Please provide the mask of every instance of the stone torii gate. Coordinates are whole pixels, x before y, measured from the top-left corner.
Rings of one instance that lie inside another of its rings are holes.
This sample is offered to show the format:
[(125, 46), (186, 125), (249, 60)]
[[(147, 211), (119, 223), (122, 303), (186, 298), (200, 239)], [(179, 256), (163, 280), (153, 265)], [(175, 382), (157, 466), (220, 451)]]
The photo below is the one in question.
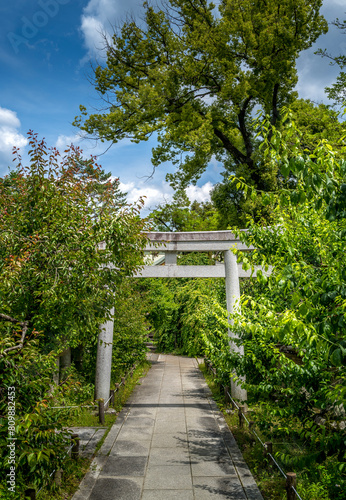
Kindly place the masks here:
[[(251, 271), (244, 271), (241, 265), (237, 263), (237, 258), (230, 249), (235, 247), (243, 251), (248, 251), (254, 249), (245, 245), (230, 231), (180, 232), (153, 232), (147, 233), (149, 240), (144, 250), (146, 252), (159, 252), (165, 254), (165, 266), (146, 265), (135, 277), (140, 278), (156, 277), (163, 278), (225, 278), (227, 310), (231, 313), (236, 311), (240, 312), (240, 307), (237, 303), (240, 297), (239, 278), (247, 278), (251, 277)], [(98, 342), (95, 390), (96, 399), (103, 398), (106, 402), (109, 396), (111, 371), (113, 332), (114, 319), (101, 326)], [(182, 252), (224, 252), (224, 262), (213, 265), (177, 265), (177, 253)], [(245, 401), (247, 397), (246, 391), (238, 384), (232, 381), (231, 386), (232, 397)], [(232, 340), (237, 336), (229, 329), (230, 349), (244, 355), (244, 348), (236, 345)], [(114, 307), (111, 312), (112, 317), (114, 313)]]

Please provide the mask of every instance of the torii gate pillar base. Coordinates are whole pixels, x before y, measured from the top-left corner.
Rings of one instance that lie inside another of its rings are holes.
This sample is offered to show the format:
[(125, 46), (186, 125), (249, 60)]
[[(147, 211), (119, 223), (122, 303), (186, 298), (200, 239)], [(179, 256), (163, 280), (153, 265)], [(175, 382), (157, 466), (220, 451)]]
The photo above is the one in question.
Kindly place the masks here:
[(241, 388), (240, 384), (231, 380), (231, 397), (239, 401), (247, 401), (247, 392), (246, 390)]

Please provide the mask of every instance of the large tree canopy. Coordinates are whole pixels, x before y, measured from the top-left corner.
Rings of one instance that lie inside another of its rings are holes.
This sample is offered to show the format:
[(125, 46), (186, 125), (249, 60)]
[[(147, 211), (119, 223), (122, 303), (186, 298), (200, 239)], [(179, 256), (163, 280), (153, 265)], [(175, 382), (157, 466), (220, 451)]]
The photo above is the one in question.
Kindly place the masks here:
[(107, 60), (105, 67), (98, 66), (95, 71), (95, 87), (106, 103), (106, 109), (92, 115), (81, 105), (82, 114), (74, 123), (90, 134), (96, 134), (100, 139), (116, 142), (126, 137), (136, 142), (147, 140), (153, 133), (158, 135), (158, 146), (152, 150), (154, 167), (167, 160), (177, 164), (177, 172), (167, 178), (182, 187), (197, 180), (213, 156), (261, 189), (272, 189), (276, 174), (267, 172), (259, 157), (252, 118), (255, 109), (261, 109), (270, 117), (272, 125), (276, 125), (280, 116), (280, 107), (289, 103), (294, 96), (293, 89), (297, 81), (295, 61), (301, 51), (310, 47), (320, 34), (327, 32), (327, 23), (318, 12), (323, 0), (221, 0), (218, 14), (214, 5), (207, 0), (169, 0), (164, 9), (155, 9), (145, 1), (145, 23), (139, 24), (132, 20), (124, 23), (108, 45)]

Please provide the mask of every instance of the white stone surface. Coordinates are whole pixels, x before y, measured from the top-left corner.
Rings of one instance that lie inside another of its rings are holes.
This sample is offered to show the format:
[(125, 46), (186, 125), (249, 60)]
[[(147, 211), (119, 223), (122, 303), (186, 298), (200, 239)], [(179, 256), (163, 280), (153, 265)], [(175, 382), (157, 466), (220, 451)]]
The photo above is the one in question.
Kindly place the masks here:
[(191, 252), (195, 251), (199, 252), (218, 251), (223, 251), (228, 250), (231, 246), (236, 245), (240, 250), (244, 251), (253, 249), (255, 247), (249, 247), (242, 243), (238, 240), (220, 241), (177, 241), (167, 242), (163, 241), (162, 243), (156, 242), (159, 244), (152, 243), (148, 243), (144, 250), (147, 251), (158, 251), (187, 252)]
[(225, 230), (227, 231), (208, 231), (186, 232), (174, 232), (170, 233), (166, 232), (153, 232), (147, 233), (149, 241), (145, 249), (145, 251), (161, 250), (186, 252), (195, 251), (224, 251), (235, 245), (240, 249), (245, 250), (253, 249), (253, 247), (248, 247), (242, 243), (240, 241), (231, 231)]
[[(95, 399), (103, 398), (105, 402), (108, 400), (110, 391), (111, 368), (112, 360), (113, 333), (114, 322), (112, 318), (100, 327), (97, 350), (96, 374), (95, 385)], [(114, 306), (110, 313), (113, 318), (114, 315)]]
[[(241, 311), (239, 300), (240, 300), (240, 291), (237, 258), (235, 254), (232, 251), (228, 250), (224, 252), (225, 269), (226, 275), (226, 298), (227, 310), (231, 313), (238, 312), (240, 315)], [(247, 394), (246, 390), (242, 389), (240, 385), (233, 381), (231, 381), (231, 395), (235, 398), (243, 401), (247, 400)], [(240, 353), (243, 357), (244, 353), (244, 349), (243, 346), (237, 346), (233, 340), (238, 337), (236, 335), (232, 330), (232, 322), (230, 319), (230, 327), (228, 331), (230, 340), (230, 351)]]
[(165, 264), (168, 265), (176, 265), (177, 263), (177, 253), (175, 252), (167, 252), (169, 251), (165, 252)]
[[(155, 277), (162, 278), (184, 278), (188, 277), (193, 278), (224, 278), (226, 277), (224, 264), (218, 265), (181, 265), (167, 264), (163, 266), (144, 266), (141, 272), (137, 273), (134, 277), (139, 278), (151, 278)], [(238, 278), (251, 278), (251, 270), (243, 270), (241, 264), (237, 264), (238, 274)], [(264, 274), (269, 275), (271, 271), (269, 268), (267, 272), (260, 266), (256, 266), (253, 276), (256, 276), (259, 269)]]

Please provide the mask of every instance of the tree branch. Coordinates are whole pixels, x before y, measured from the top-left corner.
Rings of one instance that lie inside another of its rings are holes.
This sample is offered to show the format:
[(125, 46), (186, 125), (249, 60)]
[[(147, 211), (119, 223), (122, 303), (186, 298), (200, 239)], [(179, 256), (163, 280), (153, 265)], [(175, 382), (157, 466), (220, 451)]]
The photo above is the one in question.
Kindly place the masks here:
[(250, 135), (246, 127), (245, 121), (246, 113), (247, 108), (252, 99), (252, 96), (249, 96), (245, 101), (243, 105), (241, 110), (238, 115), (239, 125), (240, 131), (242, 135), (244, 142), (246, 150), (246, 155), (248, 160), (251, 159), (251, 158), (253, 151)]
[(0, 356), (2, 357), (9, 352), (15, 350), (19, 350), (23, 348), (24, 342), (25, 337), (28, 329), (28, 321), (21, 322), (18, 320), (7, 315), (0, 313), (0, 319), (17, 324), (19, 324), (22, 328), (22, 334), (21, 339), (18, 345), (8, 348), (4, 350), (2, 355)]
[(270, 129), (268, 137), (269, 142), (270, 142), (273, 134), (273, 130), (272, 127), (274, 127), (279, 118), (279, 113), (277, 99), (278, 99), (279, 83), (275, 83), (273, 91), (272, 106), (272, 116), (270, 122), (272, 126)]
[(170, 232), (171, 230), (171, 228), (166, 224), (164, 220), (159, 217), (155, 215), (154, 218), (156, 220), (163, 224)]
[(243, 153), (234, 146), (228, 138), (222, 131), (215, 127), (213, 128), (214, 132), (216, 136), (220, 139), (223, 145), (228, 152), (232, 154), (232, 155), (238, 163), (245, 163), (247, 158), (246, 157)]

